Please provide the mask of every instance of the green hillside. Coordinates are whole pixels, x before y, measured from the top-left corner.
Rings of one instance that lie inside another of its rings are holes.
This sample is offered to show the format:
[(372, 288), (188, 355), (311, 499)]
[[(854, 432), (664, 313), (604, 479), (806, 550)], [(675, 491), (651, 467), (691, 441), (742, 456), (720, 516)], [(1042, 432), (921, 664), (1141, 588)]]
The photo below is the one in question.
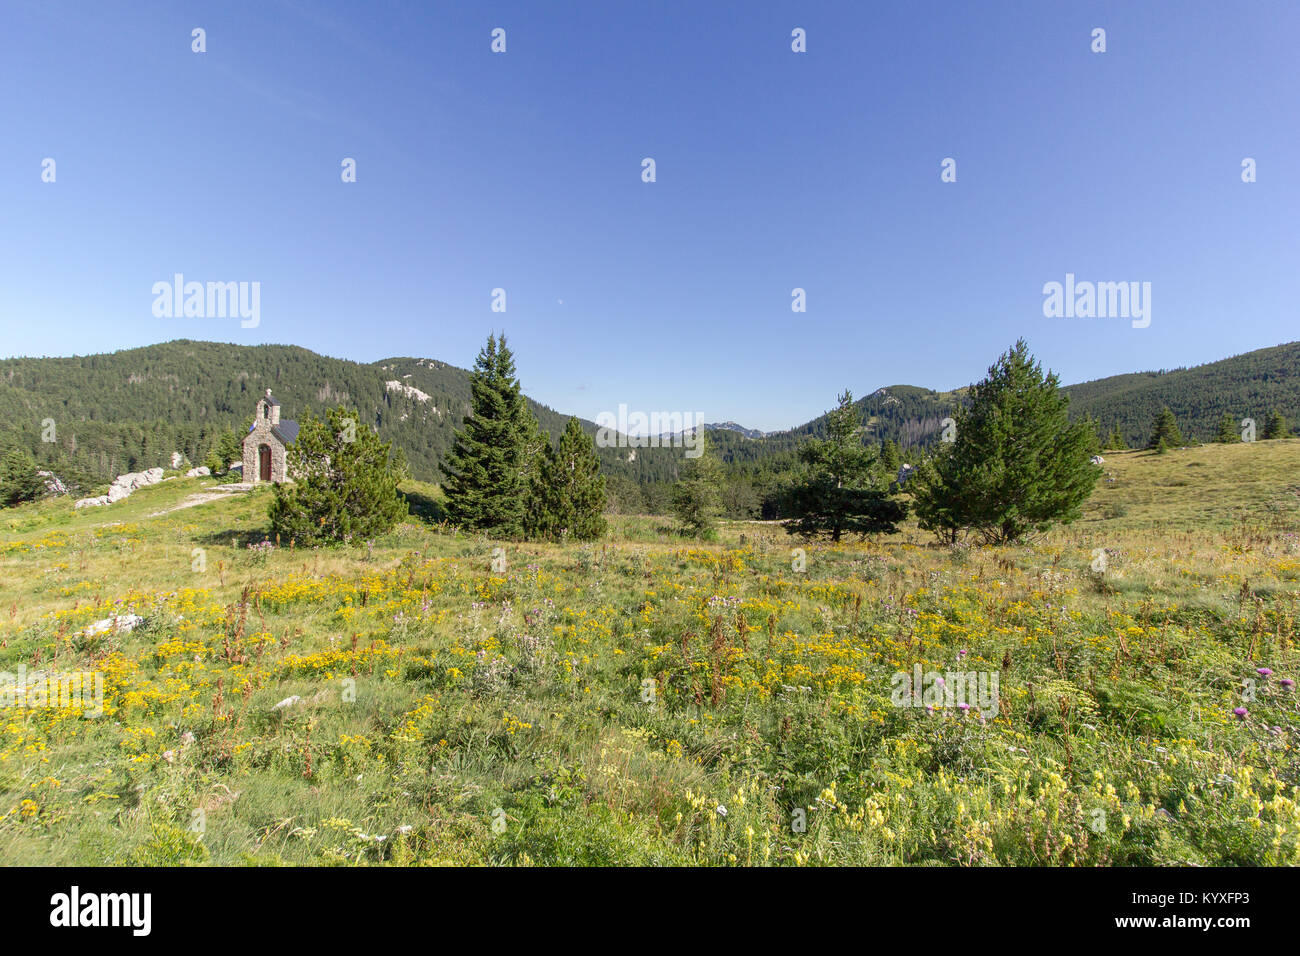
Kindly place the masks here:
[(1269, 410), (1279, 408), (1293, 426), (1300, 421), (1300, 341), (1254, 351), (1197, 367), (1114, 376), (1067, 387), (1073, 415), (1089, 414), (1100, 422), (1104, 434), (1117, 424), (1131, 447), (1147, 442), (1155, 415), (1166, 405), (1175, 413), (1184, 434), (1205, 441), (1212, 440), (1219, 419), (1226, 413), (1235, 421), (1252, 417), (1261, 431)]
[[(469, 407), (469, 372), (430, 358), (391, 358), (368, 364), (323, 356), (300, 347), (279, 345), (248, 346), (181, 340), (113, 353), (63, 358), (19, 358), (0, 361), (0, 447), (18, 445), (31, 451), (43, 465), (88, 482), (166, 464), (175, 450), (200, 463), (225, 428), (247, 431), (257, 398), (270, 388), (281, 403), (286, 418), (301, 419), (341, 403), (353, 408), (386, 439), (403, 449), (415, 477), (435, 481), (442, 477), (438, 467)], [(616, 448), (603, 453), (606, 468), (639, 481), (670, 457), (651, 450), (630, 464)], [(566, 417), (548, 407), (529, 401), (543, 428), (554, 436), (562, 431)], [(48, 420), (53, 422), (55, 442), (42, 441)], [(583, 422), (590, 433), (595, 423)]]
[[(173, 450), (201, 463), (224, 428), (247, 429), (257, 397), (271, 387), (288, 417), (299, 419), (341, 403), (355, 408), (381, 435), (403, 449), (416, 478), (440, 481), (440, 465), (467, 410), (470, 395), (468, 371), (430, 358), (391, 358), (368, 364), (327, 357), (293, 345), (248, 346), (180, 340), (107, 354), (64, 358), (0, 359), (0, 446), (25, 446), (44, 465), (84, 486), (122, 473), (166, 464)], [(1194, 368), (1125, 374), (1069, 386), (1072, 414), (1094, 416), (1106, 434), (1117, 424), (1131, 446), (1145, 443), (1154, 415), (1166, 404), (1174, 411), (1186, 436), (1209, 441), (1221, 416), (1252, 417), (1261, 425), (1269, 409), (1279, 407), (1291, 423), (1300, 422), (1300, 342), (1255, 351)], [(892, 439), (905, 448), (935, 442), (943, 420), (962, 402), (965, 390), (941, 391), (896, 384), (873, 392), (858, 401), (871, 440)], [(715, 448), (732, 469), (738, 499), (728, 507), (733, 514), (756, 513), (771, 476), (787, 467), (800, 440), (825, 430), (825, 417), (757, 439), (726, 429), (710, 432)], [(681, 463), (680, 448), (600, 449), (602, 464), (620, 497), (631, 500), (631, 510), (654, 506)], [(531, 402), (544, 430), (558, 436), (566, 419), (562, 413)], [(55, 442), (42, 441), (43, 421), (55, 424)], [(642, 500), (632, 485), (653, 486)], [(584, 429), (594, 434), (595, 424), (584, 420)]]
[[(1099, 422), (1105, 435), (1117, 424), (1131, 448), (1146, 445), (1155, 415), (1166, 405), (1175, 413), (1184, 435), (1203, 441), (1212, 441), (1219, 419), (1226, 413), (1235, 420), (1252, 417), (1261, 431), (1268, 412), (1277, 407), (1293, 426), (1300, 421), (1300, 341), (1246, 353), (1196, 367), (1122, 374), (1064, 387), (1071, 400), (1071, 416), (1089, 415)], [(967, 389), (940, 392), (912, 386), (889, 386), (857, 401), (873, 439), (893, 439), (903, 447), (928, 444), (937, 438), (941, 421), (962, 402)], [(786, 435), (798, 437), (823, 434), (824, 416), (766, 441), (777, 442)], [(972, 369), (972, 379), (984, 369)], [(772, 447), (772, 454), (785, 449)]]

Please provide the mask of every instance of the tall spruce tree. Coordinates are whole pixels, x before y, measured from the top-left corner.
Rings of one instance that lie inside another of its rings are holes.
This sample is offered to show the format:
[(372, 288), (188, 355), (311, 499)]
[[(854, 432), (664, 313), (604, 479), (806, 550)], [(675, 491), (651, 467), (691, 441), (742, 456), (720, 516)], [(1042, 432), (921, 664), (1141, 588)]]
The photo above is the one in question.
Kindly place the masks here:
[(298, 437), (287, 449), (287, 468), (292, 484), (276, 484), (268, 512), (272, 530), (286, 545), (290, 539), (302, 546), (368, 538), (388, 532), (408, 514), (407, 503), (396, 488), (405, 475), (401, 455), (393, 459), (391, 443), (383, 442), (373, 430), (359, 423), (357, 412), (339, 407), (329, 411), (327, 422), (309, 416), (301, 423)]
[(1127, 443), (1117, 423), (1113, 429), (1105, 444), (1105, 450), (1124, 450), (1128, 448)]
[(221, 431), (212, 449), (206, 458), (204, 463), (209, 469), (213, 475), (225, 475), (230, 471), (232, 462), (242, 459), (242, 446), (240, 438), (233, 429), (227, 428)]
[(44, 479), (37, 474), (38, 466), (33, 456), (24, 449), (12, 448), (0, 460), (0, 506), (9, 507), (36, 500), (44, 494), (46, 489)]
[(790, 518), (785, 525), (787, 532), (805, 537), (826, 535), (838, 543), (843, 534), (896, 533), (898, 524), (906, 515), (906, 506), (890, 496), (886, 489), (893, 475), (885, 475), (877, 456), (864, 444), (860, 431), (860, 413), (849, 390), (838, 396), (838, 406), (827, 414), (827, 439), (809, 439), (799, 449), (800, 466), (788, 491), (787, 507)]
[(1288, 437), (1289, 431), (1285, 418), (1279, 409), (1273, 408), (1266, 418), (1263, 436), (1265, 440), (1279, 439)]
[(952, 541), (964, 530), (972, 530), (990, 544), (1006, 543), (1046, 529), (1054, 522), (1069, 523), (1080, 515), (1083, 503), (1091, 493), (1101, 470), (1088, 460), (1097, 449), (1096, 432), (1087, 422), (1068, 420), (1068, 397), (1060, 391), (1056, 373), (1045, 375), (1022, 338), (990, 368), (986, 378), (972, 387), (970, 405), (957, 412), (955, 442), (941, 444), (939, 452), (907, 483), (907, 491), (914, 496), (920, 526)]
[(882, 472), (886, 478), (892, 478), (896, 476), (901, 464), (901, 457), (897, 443), (891, 439), (885, 439), (881, 445), (880, 460)]
[(1239, 437), (1233, 417), (1225, 412), (1221, 417), (1217, 426), (1215, 440), (1218, 443), (1233, 443), (1238, 441)]
[(1148, 443), (1148, 448), (1158, 450), (1162, 442), (1166, 448), (1178, 447), (1185, 444), (1173, 412), (1166, 405), (1157, 415), (1153, 423), (1152, 435)]
[(713, 443), (706, 430), (699, 433), (700, 453), (697, 457), (687, 459), (678, 482), (673, 486), (671, 499), (674, 512), (688, 534), (704, 538), (714, 533), (717, 518), (722, 512), (721, 490), (723, 479), (723, 469), (713, 450)]
[(538, 459), (538, 465), (530, 480), (531, 504), (525, 522), (530, 538), (593, 540), (605, 532), (605, 482), (592, 438), (583, 431), (577, 418), (571, 417), (554, 448), (547, 441)]
[(448, 517), (457, 524), (503, 537), (518, 537), (522, 534), (527, 489), (520, 471), (526, 458), (530, 414), (516, 378), (514, 361), (505, 339), (490, 335), (486, 346), (480, 351), (470, 377), (472, 398), (470, 414), (455, 435), (454, 444), (443, 468), (450, 476), (445, 487)]

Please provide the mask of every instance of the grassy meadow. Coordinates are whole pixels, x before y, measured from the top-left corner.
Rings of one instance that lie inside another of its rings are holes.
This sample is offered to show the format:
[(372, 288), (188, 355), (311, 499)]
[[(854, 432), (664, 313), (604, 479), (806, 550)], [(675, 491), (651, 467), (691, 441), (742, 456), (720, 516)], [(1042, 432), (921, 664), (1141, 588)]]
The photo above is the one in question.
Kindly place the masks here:
[[(1111, 454), (1082, 520), (1025, 546), (940, 546), (916, 528), (877, 541), (802, 545), (773, 524), (728, 522), (714, 543), (679, 538), (666, 517), (616, 517), (599, 543), (555, 546), (488, 541), (414, 515), (389, 536), (328, 551), (265, 545), (267, 490), (179, 507), (212, 490), (212, 480), (180, 478), (142, 489), (115, 506), (74, 511), (67, 499), (0, 512), (0, 671), (103, 673), (104, 715), (57, 707), (0, 707), (0, 860), (20, 864), (1177, 865), (1300, 864), (1300, 733), (1297, 593), (1300, 589), (1300, 440)], [(892, 677), (916, 667), (997, 674), (997, 711), (893, 706)], [(84, 632), (111, 614), (142, 616), (131, 631)], [(428, 516), (430, 488), (412, 489)]]

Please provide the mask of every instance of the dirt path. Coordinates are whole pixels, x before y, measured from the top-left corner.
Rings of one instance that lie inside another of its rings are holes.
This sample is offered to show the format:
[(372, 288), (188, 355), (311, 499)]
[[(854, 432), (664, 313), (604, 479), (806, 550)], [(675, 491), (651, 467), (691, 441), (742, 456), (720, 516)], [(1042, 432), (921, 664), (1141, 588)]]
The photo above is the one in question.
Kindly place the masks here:
[(149, 514), (148, 517), (158, 517), (179, 510), (195, 506), (215, 500), (230, 497), (230, 493), (207, 492), (193, 494), (180, 503), (168, 508)]

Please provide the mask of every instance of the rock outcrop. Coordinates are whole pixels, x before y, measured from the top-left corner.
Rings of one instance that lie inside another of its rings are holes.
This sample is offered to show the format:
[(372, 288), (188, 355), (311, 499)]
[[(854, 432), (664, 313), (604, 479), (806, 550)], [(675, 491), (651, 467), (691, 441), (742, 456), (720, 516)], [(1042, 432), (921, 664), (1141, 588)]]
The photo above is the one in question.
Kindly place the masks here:
[(159, 483), (163, 480), (164, 470), (158, 466), (139, 473), (130, 473), (118, 476), (110, 486), (108, 493), (104, 495), (80, 499), (75, 504), (76, 508), (113, 504), (127, 497), (138, 488)]
[(62, 481), (50, 471), (41, 470), (36, 473), (38, 477), (43, 479), (45, 488), (47, 494), (55, 496), (64, 495), (68, 494), (68, 490)]

